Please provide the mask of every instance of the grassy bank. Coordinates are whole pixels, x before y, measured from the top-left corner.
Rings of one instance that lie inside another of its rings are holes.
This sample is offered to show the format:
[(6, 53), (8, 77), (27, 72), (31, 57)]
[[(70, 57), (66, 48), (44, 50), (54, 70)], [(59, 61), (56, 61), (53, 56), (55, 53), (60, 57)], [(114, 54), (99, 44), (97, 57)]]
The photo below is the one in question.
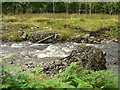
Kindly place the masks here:
[(78, 35), (84, 36), (87, 33), (94, 32), (98, 32), (100, 33), (99, 37), (104, 38), (104, 37), (108, 37), (113, 36), (111, 37), (117, 36), (117, 35), (119, 31), (117, 28), (117, 25), (118, 19), (117, 15), (98, 14), (94, 14), (90, 15), (86, 14), (66, 14), (55, 14), (45, 13), (43, 14), (28, 14), (10, 15), (3, 15), (3, 26), (4, 28), (2, 30), (2, 39), (5, 41), (9, 41), (7, 40), (14, 41), (21, 41), (21, 32), (25, 32), (29, 34), (29, 36), (31, 32), (35, 32), (35, 31), (39, 32), (54, 31), (61, 34), (62, 36), (62, 38), (68, 38), (70, 39), (75, 36)]

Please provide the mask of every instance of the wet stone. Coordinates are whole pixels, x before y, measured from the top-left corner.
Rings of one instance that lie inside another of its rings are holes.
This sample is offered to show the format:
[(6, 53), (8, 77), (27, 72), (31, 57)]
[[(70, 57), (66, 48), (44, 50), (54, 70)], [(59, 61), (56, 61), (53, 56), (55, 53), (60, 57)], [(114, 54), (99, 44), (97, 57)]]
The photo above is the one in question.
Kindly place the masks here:
[(60, 65), (61, 63), (61, 61), (60, 60), (56, 60), (55, 63), (56, 65)]
[(60, 69), (59, 72), (60, 73), (64, 70)]
[(90, 34), (86, 34), (81, 38), (88, 39), (90, 36)]
[(29, 64), (32, 65), (34, 63), (31, 61), (29, 61)]
[(61, 63), (65, 66), (67, 66), (67, 62), (63, 62)]
[(59, 66), (56, 66), (56, 70), (59, 70)]
[(28, 36), (28, 35), (29, 34), (25, 33), (20, 37), (24, 40), (26, 40)]
[(78, 43), (80, 43), (82, 39), (82, 36), (78, 35), (74, 37), (74, 41)]
[(13, 63), (12, 59), (11, 61), (9, 61), (10, 64), (14, 64)]
[(50, 71), (47, 71), (44, 73), (49, 74), (50, 74)]

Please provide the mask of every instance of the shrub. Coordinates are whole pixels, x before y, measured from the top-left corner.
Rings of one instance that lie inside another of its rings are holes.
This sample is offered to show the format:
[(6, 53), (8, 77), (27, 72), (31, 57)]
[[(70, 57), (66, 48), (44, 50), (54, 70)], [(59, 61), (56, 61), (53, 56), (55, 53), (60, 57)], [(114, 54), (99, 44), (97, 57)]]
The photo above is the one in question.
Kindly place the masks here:
[[(75, 63), (71, 63), (71, 65), (66, 68), (62, 73), (59, 73), (55, 75), (51, 78), (47, 78), (45, 73), (44, 75), (42, 72), (43, 69), (41, 68), (36, 67), (32, 72), (30, 71), (22, 71), (16, 67), (9, 67), (3, 66), (2, 71), (2, 88), (10, 89), (17, 88), (87, 88), (102, 89), (112, 88), (116, 88), (117, 80), (116, 76), (112, 71), (108, 70), (102, 70), (98, 71), (86, 70), (82, 67), (80, 67), (80, 62), (73, 62)], [(15, 55), (12, 54), (7, 56), (6, 56), (2, 59), (0, 59), (1, 62), (4, 58), (5, 59), (9, 58)], [(16, 73), (11, 73), (11, 69), (13, 72), (15, 69)]]
[(107, 70), (94, 71), (90, 70), (86, 70), (79, 66), (80, 62), (76, 62), (74, 63), (70, 63), (72, 64), (68, 67), (67, 67), (65, 71), (57, 75), (57, 77), (58, 77), (60, 81), (65, 82), (71, 82), (70, 84), (76, 87), (77, 88), (101, 88), (99, 89), (108, 88), (115, 88), (116, 84), (118, 83), (116, 83), (117, 81), (117, 77), (116, 79), (117, 74), (112, 74), (114, 73), (110, 70), (105, 71)]

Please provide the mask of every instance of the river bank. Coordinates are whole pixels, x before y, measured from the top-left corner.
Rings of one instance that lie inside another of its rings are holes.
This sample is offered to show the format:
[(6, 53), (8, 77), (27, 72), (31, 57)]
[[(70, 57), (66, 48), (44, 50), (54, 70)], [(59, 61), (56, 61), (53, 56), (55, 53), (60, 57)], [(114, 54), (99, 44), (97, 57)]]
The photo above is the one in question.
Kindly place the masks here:
[[(98, 14), (93, 14), (89, 15), (85, 14), (78, 15), (80, 14), (72, 14), (66, 15), (65, 13), (61, 14), (57, 14), (46, 13), (42, 14), (32, 14), (8, 15), (3, 15), (3, 22), (0, 33), (2, 34), (0, 37), (3, 41), (25, 41), (25, 40), (30, 41), (32, 37), (32, 33), (41, 33), (43, 34), (47, 32), (54, 32), (60, 35), (59, 40), (60, 41), (67, 41), (72, 42), (74, 41), (78, 43), (82, 42), (91, 43), (98, 43), (104, 40), (105, 39), (112, 40), (118, 42), (117, 39), (118, 38), (117, 35), (119, 34), (118, 23), (118, 16), (116, 15)], [(37, 37), (36, 34), (35, 36)], [(88, 38), (90, 39), (87, 39)]]

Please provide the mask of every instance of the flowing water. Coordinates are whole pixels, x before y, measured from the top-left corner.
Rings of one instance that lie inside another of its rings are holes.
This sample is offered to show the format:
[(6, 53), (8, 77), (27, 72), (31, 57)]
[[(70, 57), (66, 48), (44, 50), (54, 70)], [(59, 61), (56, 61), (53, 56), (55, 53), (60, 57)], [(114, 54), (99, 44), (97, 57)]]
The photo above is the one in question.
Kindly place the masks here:
[[(37, 63), (36, 64), (41, 62), (42, 61), (48, 61), (49, 63), (49, 60), (54, 60), (59, 59), (65, 57), (69, 55), (73, 49), (74, 49), (79, 45), (81, 44), (79, 43), (68, 42), (64, 43), (48, 44), (39, 44), (28, 42), (23, 42), (19, 43), (13, 42), (1, 42), (0, 49), (0, 53), (1, 57), (5, 56), (12, 53), (13, 53), (17, 55), (13, 58), (14, 60), (15, 65), (21, 65), (29, 61), (33, 61)], [(118, 64), (117, 66), (118, 60), (118, 44), (113, 42), (111, 43), (93, 44), (85, 44), (89, 46), (95, 46), (93, 47), (99, 48), (103, 51), (106, 52), (107, 55), (106, 56), (107, 63), (106, 64), (108, 69), (112, 69), (112, 70), (117, 72), (118, 70)], [(12, 62), (8, 60), (8, 61), (5, 62)]]

